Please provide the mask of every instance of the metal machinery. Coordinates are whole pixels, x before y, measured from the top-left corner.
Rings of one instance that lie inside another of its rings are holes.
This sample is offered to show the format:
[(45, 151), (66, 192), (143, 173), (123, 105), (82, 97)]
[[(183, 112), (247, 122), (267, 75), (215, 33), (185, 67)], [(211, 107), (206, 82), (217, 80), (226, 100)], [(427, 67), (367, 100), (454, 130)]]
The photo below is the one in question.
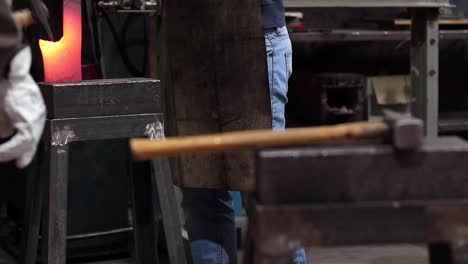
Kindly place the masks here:
[[(285, 1), (289, 11), (299, 11), (303, 13), (303, 25), (301, 30), (291, 32), (290, 36), (293, 44), (295, 69), (290, 84), (290, 101), (287, 113), (294, 123), (303, 124), (321, 124), (312, 117), (318, 114), (318, 109), (313, 109), (311, 103), (305, 112), (296, 114), (299, 110), (298, 105), (307, 105), (307, 102), (314, 99), (300, 95), (313, 93), (320, 88), (311, 80), (310, 76), (335, 73), (340, 74), (361, 74), (365, 78), (375, 76), (411, 75), (414, 69), (409, 63), (415, 62), (415, 45), (420, 41), (411, 40), (409, 27), (394, 25), (398, 19), (417, 18), (417, 12), (410, 5), (421, 7), (441, 3), (436, 1), (394, 1), (388, 4), (392, 8), (380, 8), (386, 4), (379, 1), (349, 1), (345, 2), (335, 1), (330, 2), (310, 1)], [(426, 53), (434, 57), (427, 62), (439, 60), (438, 83), (440, 88), (438, 93), (433, 92), (426, 106), (426, 113), (432, 112), (432, 121), (428, 123), (428, 130), (433, 122), (433, 135), (436, 127), (443, 133), (460, 131), (464, 114), (459, 113), (466, 108), (464, 91), (466, 60), (459, 54), (464, 54), (467, 35), (466, 26), (462, 22), (451, 26), (444, 23), (441, 27), (440, 38), (431, 38), (437, 42), (426, 47), (433, 48), (439, 47), (441, 51), (439, 54), (431, 52)], [(444, 9), (453, 11), (440, 13), (445, 18), (465, 21), (461, 11), (453, 6)], [(375, 108), (365, 110), (375, 113)], [(435, 112), (440, 113), (440, 118), (436, 118)], [(423, 89), (414, 88), (413, 92)], [(410, 83), (415, 87), (414, 79)], [(416, 95), (412, 94), (413, 102)], [(413, 110), (418, 107), (413, 104)]]
[[(364, 120), (365, 109), (364, 104), (366, 93), (366, 80), (365, 76), (358, 74), (318, 74), (311, 77), (310, 74), (300, 74), (295, 77), (295, 85), (308, 87), (304, 89), (291, 89), (288, 97), (293, 98), (293, 102), (288, 106), (288, 116), (300, 116), (305, 121), (314, 124), (330, 124)], [(308, 98), (304, 100), (294, 100), (297, 98)]]

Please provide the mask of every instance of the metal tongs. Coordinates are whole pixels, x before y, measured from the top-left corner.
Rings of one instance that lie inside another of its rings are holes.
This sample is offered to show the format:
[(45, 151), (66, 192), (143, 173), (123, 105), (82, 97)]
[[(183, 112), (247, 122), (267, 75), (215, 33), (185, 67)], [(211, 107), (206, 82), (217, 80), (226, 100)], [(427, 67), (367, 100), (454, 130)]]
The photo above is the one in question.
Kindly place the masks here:
[(31, 0), (30, 5), (30, 10), (24, 9), (26, 10), (19, 10), (14, 13), (15, 18), (19, 25), (23, 27), (27, 27), (35, 23), (39, 23), (44, 29), (47, 34), (50, 41), (54, 41), (54, 39), (50, 25), (48, 20), (49, 14), (48, 8), (46, 6), (41, 0)]

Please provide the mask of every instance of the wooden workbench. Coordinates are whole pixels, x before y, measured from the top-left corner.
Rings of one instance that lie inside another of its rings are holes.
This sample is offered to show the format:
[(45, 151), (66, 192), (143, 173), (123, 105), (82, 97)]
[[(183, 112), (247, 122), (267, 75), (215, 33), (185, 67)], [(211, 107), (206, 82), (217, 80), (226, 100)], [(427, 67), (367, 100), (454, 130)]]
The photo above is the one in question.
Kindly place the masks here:
[(411, 47), (411, 71), (414, 103), (412, 110), (415, 115), (422, 118), (426, 124), (426, 133), (428, 137), (436, 137), (438, 134), (438, 82), (439, 52), (438, 48), (439, 40), (439, 26), (438, 22), (439, 8), (451, 6), (449, 0), (285, 0), (285, 6), (288, 8), (409, 8), (412, 16)]

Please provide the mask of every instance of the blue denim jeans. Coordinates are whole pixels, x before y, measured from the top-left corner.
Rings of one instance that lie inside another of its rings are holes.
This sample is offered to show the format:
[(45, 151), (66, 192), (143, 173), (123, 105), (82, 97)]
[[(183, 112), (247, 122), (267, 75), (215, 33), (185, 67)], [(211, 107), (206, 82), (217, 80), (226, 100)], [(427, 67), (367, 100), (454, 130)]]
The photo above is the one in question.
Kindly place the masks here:
[[(183, 202), (186, 224), (185, 224), (191, 243), (194, 264), (236, 264), (237, 262), (235, 215), (232, 206), (232, 198), (230, 194), (227, 190), (193, 189), (183, 189), (184, 198)], [(265, 31), (265, 38), (268, 68), (268, 75), (271, 98), (272, 110), (272, 126), (274, 130), (283, 130), (285, 127), (285, 120), (284, 113), (287, 100), (288, 80), (292, 72), (292, 51), (290, 39), (286, 27), (274, 29)], [(298, 264), (306, 264), (306, 258), (304, 249), (298, 249), (291, 258), (291, 263)]]
[(274, 29), (265, 31), (265, 40), (267, 57), (269, 86), (271, 98), (272, 112), (272, 126), (274, 130), (283, 130), (285, 127), (285, 106), (287, 102), (288, 80), (292, 73), (292, 47), (288, 32), (286, 27)]

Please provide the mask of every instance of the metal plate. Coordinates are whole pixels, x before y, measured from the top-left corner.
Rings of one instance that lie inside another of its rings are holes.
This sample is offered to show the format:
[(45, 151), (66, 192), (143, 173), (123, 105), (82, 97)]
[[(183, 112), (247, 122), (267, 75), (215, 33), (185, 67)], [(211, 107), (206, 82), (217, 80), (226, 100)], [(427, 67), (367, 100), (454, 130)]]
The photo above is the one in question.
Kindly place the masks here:
[(257, 193), (259, 201), (263, 204), (286, 203), (379, 201), (394, 200), (422, 200), (468, 198), (468, 178), (466, 174), (468, 167), (468, 143), (460, 139), (448, 137), (431, 140), (424, 143), (421, 149), (415, 152), (397, 152), (389, 145), (374, 143), (362, 143), (333, 145), (329, 144), (320, 146), (277, 150), (267, 150), (259, 152), (257, 167)]
[(285, 0), (284, 3), (287, 8), (294, 7), (312, 7), (316, 8), (321, 7), (327, 8), (340, 7), (358, 7), (381, 8), (429, 8), (446, 7), (450, 7), (451, 5), (449, 0)]
[(118, 79), (100, 80), (82, 81), (62, 83), (41, 83), (40, 86), (47, 106), (49, 119), (118, 115), (140, 114), (151, 113), (160, 113), (162, 110), (161, 89), (159, 80), (147, 79)]

